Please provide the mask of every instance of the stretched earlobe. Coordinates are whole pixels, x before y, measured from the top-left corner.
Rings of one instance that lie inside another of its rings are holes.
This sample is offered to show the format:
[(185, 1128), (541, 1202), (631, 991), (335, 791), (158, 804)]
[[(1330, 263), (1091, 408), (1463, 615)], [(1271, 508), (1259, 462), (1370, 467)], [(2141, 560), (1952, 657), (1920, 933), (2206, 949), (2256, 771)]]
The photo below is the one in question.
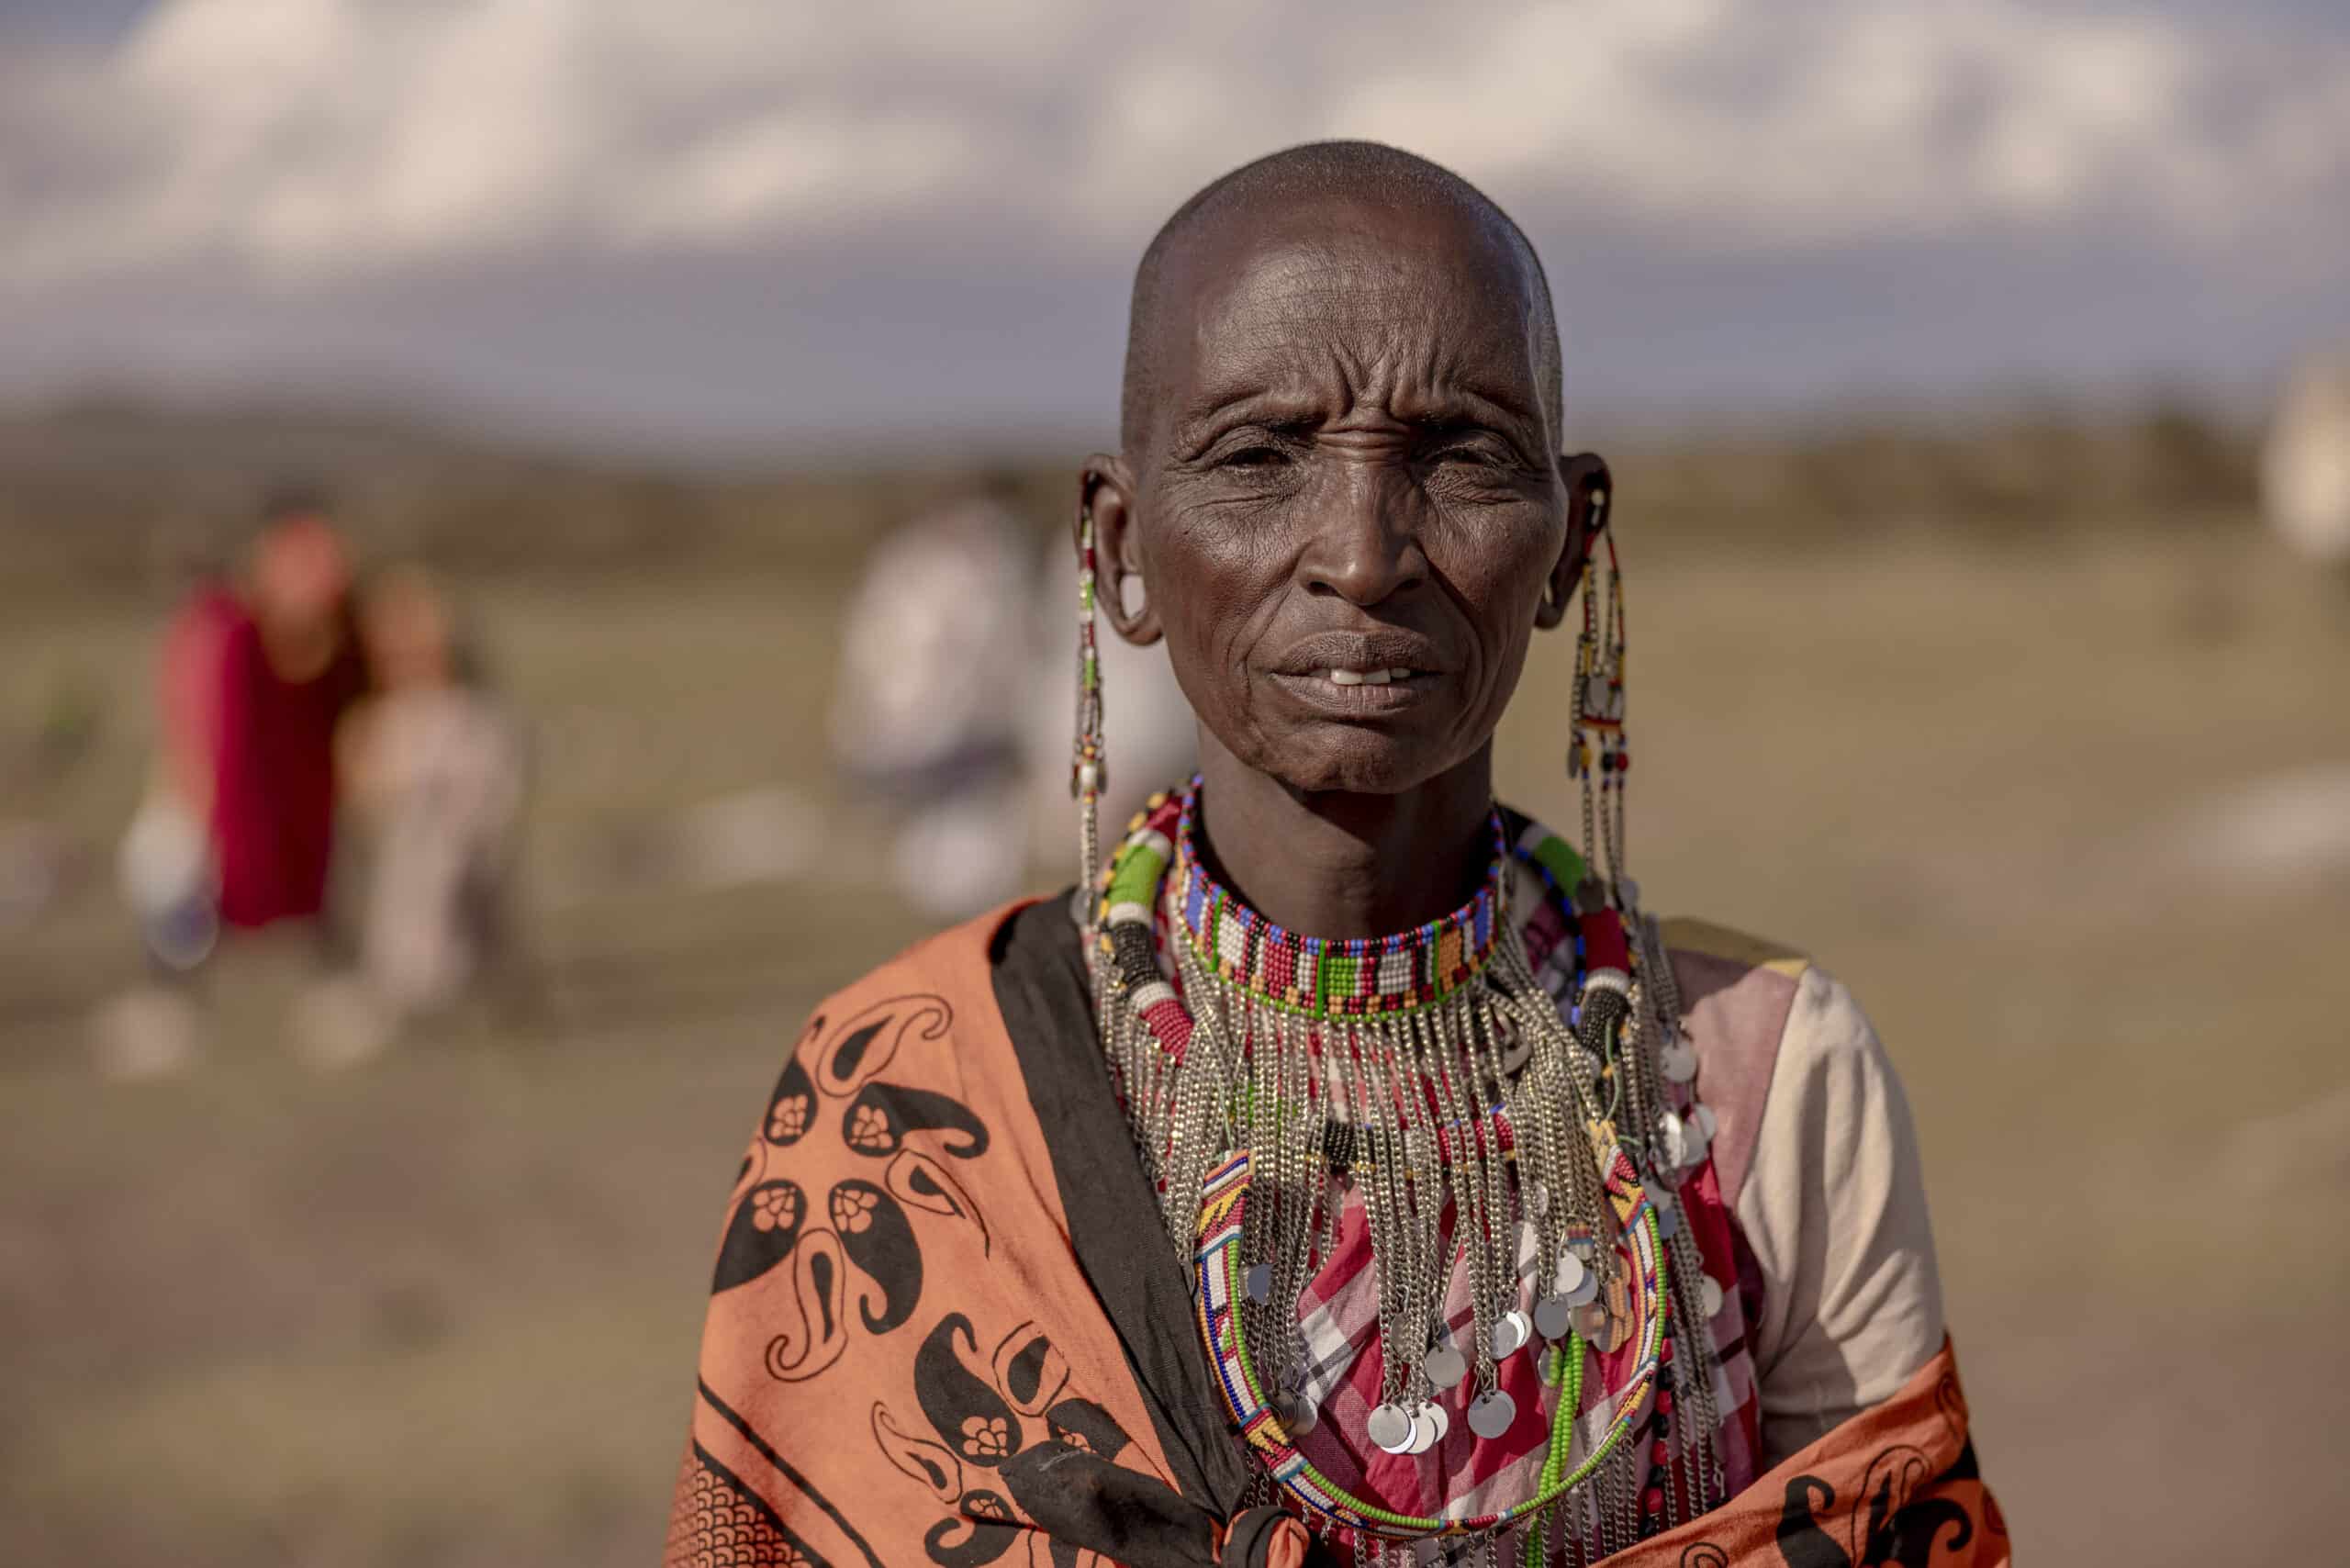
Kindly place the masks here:
[(1595, 551), (1606, 531), (1612, 509), (1613, 481), (1607, 464), (1600, 455), (1589, 452), (1560, 457), (1560, 473), (1568, 498), (1568, 532), (1566, 543), (1537, 611), (1537, 627), (1547, 631), (1562, 623), (1589, 569)]
[(1164, 633), (1154, 600), (1144, 588), (1140, 553), (1134, 528), (1135, 515), (1123, 462), (1105, 454), (1098, 454), (1087, 463), (1080, 479), (1080, 528), (1091, 524), (1101, 586), (1100, 610), (1122, 639), (1133, 645), (1146, 646), (1158, 642)]

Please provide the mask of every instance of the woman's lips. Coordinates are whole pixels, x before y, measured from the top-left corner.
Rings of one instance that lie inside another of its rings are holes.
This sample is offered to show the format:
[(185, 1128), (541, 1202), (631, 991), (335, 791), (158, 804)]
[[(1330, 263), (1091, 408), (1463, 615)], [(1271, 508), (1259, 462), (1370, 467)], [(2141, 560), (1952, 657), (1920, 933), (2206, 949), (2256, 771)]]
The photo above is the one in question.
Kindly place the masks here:
[(1416, 672), (1404, 667), (1360, 669), (1333, 667), (1315, 672), (1320, 678), (1340, 686), (1386, 685), (1399, 679), (1407, 679)]
[(1438, 678), (1432, 672), (1393, 666), (1365, 670), (1334, 667), (1305, 675), (1273, 673), (1269, 678), (1280, 689), (1322, 714), (1342, 718), (1369, 718), (1397, 712), (1423, 701), (1432, 693)]

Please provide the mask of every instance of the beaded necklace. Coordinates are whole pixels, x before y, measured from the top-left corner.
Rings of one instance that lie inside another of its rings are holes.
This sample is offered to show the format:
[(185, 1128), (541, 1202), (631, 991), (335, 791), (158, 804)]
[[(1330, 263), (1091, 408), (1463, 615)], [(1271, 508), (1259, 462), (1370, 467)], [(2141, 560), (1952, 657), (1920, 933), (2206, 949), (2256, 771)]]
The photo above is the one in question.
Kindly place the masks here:
[[(1195, 1270), (1199, 1324), (1232, 1417), (1283, 1497), (1311, 1521), (1371, 1544), (1434, 1534), (1503, 1536), (1534, 1565), (1550, 1550), (1587, 1559), (1719, 1500), (1711, 1352), (1694, 1248), (1680, 1228), (1672, 1189), (1703, 1153), (1703, 1129), (1674, 1113), (1667, 1088), (1694, 1059), (1674, 1034), (1680, 1010), (1652, 922), (1612, 910), (1574, 849), (1536, 823), (1516, 833), (1494, 812), (1487, 874), (1464, 905), (1412, 931), (1381, 938), (1318, 939), (1288, 931), (1248, 908), (1210, 872), (1200, 851), (1198, 779), (1180, 795), (1153, 797), (1102, 873), (1093, 914), (1096, 1009), (1113, 1076), (1177, 1254)], [(1479, 1439), (1498, 1439), (1516, 1417), (1498, 1368), (1524, 1351), (1559, 1394), (1539, 1486), (1516, 1505), (1454, 1518), (1400, 1515), (1351, 1497), (1308, 1464), (1294, 1444), (1320, 1416), (1303, 1385), (1299, 1295), (1333, 1251), (1349, 1193), (1362, 1202), (1376, 1289), (1382, 1394), (1362, 1435), (1390, 1454), (1427, 1453), (1449, 1430), (1449, 1394)], [(1606, 1354), (1638, 1346), (1602, 1439), (1575, 1455), (1585, 1348)], [(1510, 907), (1514, 865), (1532, 870), (1557, 935), (1538, 972)], [(1445, 1332), (1443, 1299), (1456, 1266), (1470, 1282), (1470, 1326), (1460, 1340)], [(1665, 1485), (1638, 1485), (1641, 1431), (1651, 1434)], [(1675, 1389), (1693, 1414), (1665, 1440)]]

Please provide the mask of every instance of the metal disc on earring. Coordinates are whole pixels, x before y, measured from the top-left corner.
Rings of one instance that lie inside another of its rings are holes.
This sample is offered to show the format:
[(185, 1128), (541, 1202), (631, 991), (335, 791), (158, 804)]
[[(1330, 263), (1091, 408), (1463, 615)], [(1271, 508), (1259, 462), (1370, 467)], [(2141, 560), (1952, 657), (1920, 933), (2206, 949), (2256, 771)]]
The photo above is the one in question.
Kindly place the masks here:
[(1544, 1295), (1535, 1305), (1533, 1315), (1534, 1327), (1546, 1340), (1556, 1340), (1563, 1338), (1572, 1330), (1573, 1304), (1563, 1294)]
[(1366, 1434), (1376, 1447), (1391, 1454), (1402, 1454), (1413, 1439), (1415, 1429), (1412, 1416), (1396, 1403), (1382, 1403), (1371, 1412), (1366, 1422)]
[(1259, 1303), (1265, 1303), (1270, 1295), (1272, 1271), (1269, 1264), (1259, 1263), (1248, 1268), (1245, 1277), (1247, 1294), (1251, 1300)]
[(1492, 1354), (1497, 1361), (1515, 1353), (1528, 1342), (1532, 1334), (1532, 1325), (1524, 1312), (1514, 1309), (1504, 1314), (1494, 1322), (1491, 1333)]
[(1292, 1439), (1313, 1429), (1318, 1420), (1318, 1406), (1310, 1397), (1295, 1393), (1283, 1393), (1275, 1395), (1271, 1403), (1273, 1412), (1289, 1436)]
[(1448, 1343), (1430, 1350), (1422, 1361), (1421, 1367), (1433, 1387), (1440, 1391), (1457, 1386), (1467, 1374), (1467, 1360), (1460, 1350)]
[(1661, 1051), (1660, 1063), (1662, 1073), (1669, 1081), (1684, 1084), (1694, 1081), (1697, 1073), (1698, 1063), (1696, 1052), (1686, 1045), (1676, 1041)]
[(1583, 697), (1583, 711), (1594, 718), (1608, 716), (1610, 702), (1609, 683), (1604, 675), (1592, 675), (1585, 679)]
[(1407, 1455), (1415, 1456), (1423, 1455), (1433, 1450), (1442, 1434), (1436, 1418), (1436, 1406), (1428, 1405), (1420, 1407), (1413, 1416), (1413, 1433), (1404, 1451)]
[(1710, 1319), (1719, 1314), (1724, 1305), (1724, 1289), (1711, 1275), (1703, 1275), (1701, 1279), (1699, 1296), (1703, 1317)]
[(1467, 1410), (1467, 1420), (1473, 1434), (1487, 1440), (1496, 1440), (1505, 1434), (1514, 1423), (1516, 1412), (1515, 1401), (1507, 1393), (1496, 1388), (1472, 1401)]

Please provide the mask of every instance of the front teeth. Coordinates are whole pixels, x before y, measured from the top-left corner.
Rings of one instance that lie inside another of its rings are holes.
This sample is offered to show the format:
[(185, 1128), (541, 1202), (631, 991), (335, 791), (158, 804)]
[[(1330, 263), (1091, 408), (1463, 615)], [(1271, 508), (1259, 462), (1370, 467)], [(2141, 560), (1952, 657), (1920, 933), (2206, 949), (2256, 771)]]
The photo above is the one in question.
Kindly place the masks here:
[(1383, 686), (1397, 680), (1406, 679), (1413, 674), (1408, 667), (1398, 667), (1361, 671), (1334, 667), (1323, 672), (1326, 678), (1337, 685), (1348, 687), (1361, 685)]

